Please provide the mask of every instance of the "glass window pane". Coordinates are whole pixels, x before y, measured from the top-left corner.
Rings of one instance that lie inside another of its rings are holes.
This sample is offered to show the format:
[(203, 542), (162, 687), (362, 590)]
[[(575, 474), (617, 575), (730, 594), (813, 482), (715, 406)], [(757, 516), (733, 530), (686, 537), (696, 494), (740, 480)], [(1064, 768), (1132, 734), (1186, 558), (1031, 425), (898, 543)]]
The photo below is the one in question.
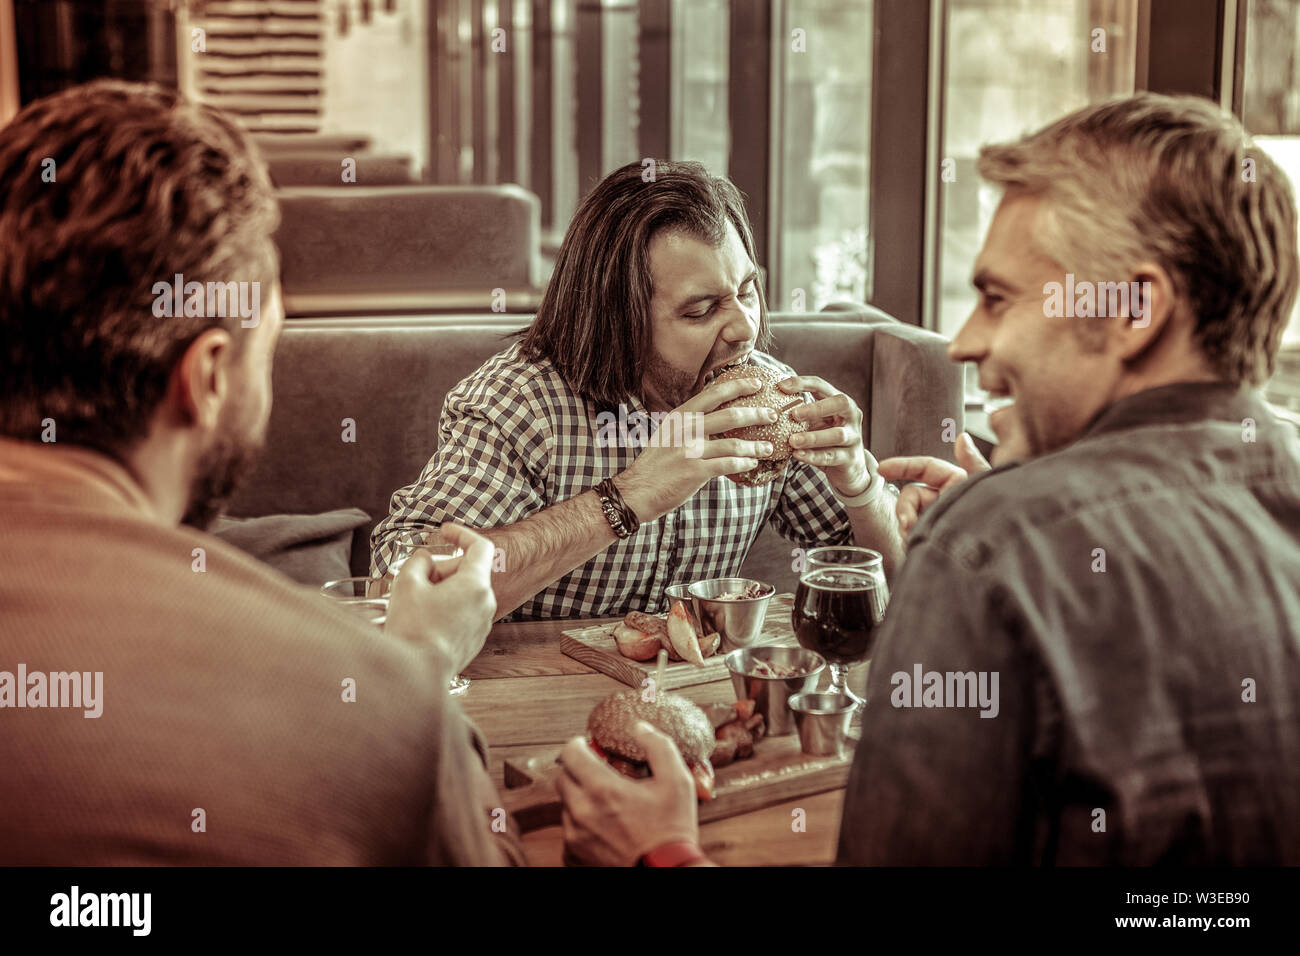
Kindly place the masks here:
[(576, 0), (551, 0), (551, 110), (551, 153), (553, 220), (555, 232), (562, 236), (580, 200), (580, 189), (578, 180), (577, 53), (577, 19)]
[(869, 0), (785, 0), (781, 5), (776, 47), (780, 50), (781, 114), (777, 129), (779, 264), (771, 302), (773, 310), (818, 310), (829, 302), (845, 299), (867, 301), (872, 293), (868, 238), (869, 210), (869, 153), (874, 3)]
[[(1290, 178), (1294, 189), (1300, 182), (1300, 0), (1249, 0), (1245, 52), (1243, 104), (1245, 126), (1252, 133), (1257, 144), (1277, 162)], [(1300, 413), (1300, 303), (1296, 304), (1286, 330), (1274, 377), (1266, 389), (1269, 400)]]
[[(606, 175), (627, 163), (639, 160), (638, 135), (640, 119), (640, 98), (638, 87), (640, 82), (638, 6), (634, 0), (601, 0), (602, 58), (601, 66), (602, 88), (602, 173)], [(646, 82), (653, 82), (652, 78), (646, 77)]]
[(671, 19), (672, 29), (671, 159), (700, 162), (716, 175), (725, 175), (728, 169), (729, 137), (728, 97), (729, 81), (729, 0), (674, 0)]
[(1089, 103), (1133, 92), (1138, 0), (949, 0), (944, 61), (944, 112), (942, 120), (937, 322), (939, 331), (950, 337), (961, 327), (974, 305), (975, 295), (970, 283), (973, 264), (1000, 198), (997, 190), (981, 182), (974, 169), (979, 148), (986, 143), (1015, 139)]

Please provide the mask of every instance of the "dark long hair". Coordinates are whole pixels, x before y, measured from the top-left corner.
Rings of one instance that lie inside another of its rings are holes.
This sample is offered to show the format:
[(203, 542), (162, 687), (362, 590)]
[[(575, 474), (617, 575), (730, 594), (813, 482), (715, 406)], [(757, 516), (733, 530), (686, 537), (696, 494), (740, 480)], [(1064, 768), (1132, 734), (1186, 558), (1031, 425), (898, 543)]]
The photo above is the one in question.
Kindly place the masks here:
[[(648, 249), (655, 234), (664, 229), (679, 229), (714, 245), (724, 242), (728, 221), (735, 227), (752, 262), (758, 264), (752, 233), (740, 193), (727, 178), (711, 176), (701, 163), (656, 161), (631, 163), (609, 174), (582, 202), (570, 224), (558, 255), (555, 268), (533, 324), (523, 332), (522, 355), (530, 361), (550, 360), (572, 390), (600, 406), (615, 406), (640, 393), (641, 371), (652, 344), (650, 306), (653, 293)], [(766, 348), (770, 337), (762, 283), (757, 283), (760, 307), (758, 348)]]

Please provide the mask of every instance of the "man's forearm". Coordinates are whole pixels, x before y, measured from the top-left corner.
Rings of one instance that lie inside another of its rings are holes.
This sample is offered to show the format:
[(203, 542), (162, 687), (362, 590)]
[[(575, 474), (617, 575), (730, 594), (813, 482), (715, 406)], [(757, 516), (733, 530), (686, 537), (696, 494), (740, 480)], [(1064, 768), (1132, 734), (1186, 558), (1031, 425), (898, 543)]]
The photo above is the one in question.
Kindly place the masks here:
[(854, 540), (857, 545), (879, 551), (883, 557), (883, 566), (887, 581), (891, 581), (904, 556), (904, 545), (895, 513), (895, 496), (885, 487), (874, 500), (863, 506), (846, 508), (853, 531)]
[(493, 573), (493, 588), (501, 616), (511, 613), (533, 596), (607, 548), (618, 540), (604, 516), (598, 497), (594, 491), (587, 491), (508, 526), (478, 531), (491, 540), (504, 557), (504, 570)]

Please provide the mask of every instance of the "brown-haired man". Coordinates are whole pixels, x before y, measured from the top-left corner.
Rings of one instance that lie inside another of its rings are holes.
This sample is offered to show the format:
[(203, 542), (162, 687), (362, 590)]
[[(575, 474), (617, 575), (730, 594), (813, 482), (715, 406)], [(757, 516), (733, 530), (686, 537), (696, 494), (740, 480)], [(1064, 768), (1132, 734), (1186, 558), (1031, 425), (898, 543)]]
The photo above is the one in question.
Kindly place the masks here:
[[(438, 449), (417, 481), (393, 494), (391, 513), (372, 533), (372, 565), (378, 574), (387, 568), (397, 531), (453, 519), (482, 530), (506, 555), (508, 573), (493, 577), (498, 606), (518, 618), (602, 616), (659, 607), (667, 586), (734, 574), (765, 522), (803, 546), (853, 541), (883, 552), (888, 573), (902, 552), (892, 501), (862, 441), (862, 412), (850, 398), (816, 376), (792, 377), (781, 384), (790, 393), (807, 390), (818, 400), (792, 413), (809, 424), (809, 433), (795, 436), (796, 459), (774, 483), (745, 487), (721, 477), (753, 469), (768, 452), (753, 442), (715, 437), (732, 428), (776, 420), (769, 408), (717, 409), (725, 401), (758, 390), (757, 379), (708, 383), (713, 372), (744, 358), (792, 376), (792, 371), (762, 351), (768, 340), (766, 309), (748, 220), (736, 187), (697, 164), (657, 162), (652, 176), (637, 162), (610, 173), (584, 200), (569, 227), (537, 317), (523, 337), (449, 392), (444, 408)], [(605, 442), (602, 417), (648, 415), (669, 415), (648, 442)], [(602, 505), (603, 498), (632, 512), (619, 530)], [(698, 422), (697, 435), (686, 435), (686, 422)]]
[[(913, 532), (869, 674), (868, 699), (839, 834), (839, 861), (850, 864), (1300, 864), (1300, 443), (1292, 426), (1272, 416), (1255, 387), (1268, 378), (1297, 290), (1296, 208), (1291, 184), (1233, 118), (1205, 100), (1144, 95), (1080, 110), (1019, 142), (984, 149), (979, 172), (1005, 191), (974, 269), (979, 303), (949, 348), (953, 360), (977, 362), (983, 387), (1014, 402), (992, 419), (1002, 443), (993, 469), (958, 484), (928, 506)], [(622, 779), (575, 740), (563, 751), (566, 836), (572, 856), (627, 863), (661, 844), (695, 838), (695, 806), (672, 743), (652, 731), (645, 736), (656, 778), (644, 785)], [(1088, 308), (1084, 283), (1137, 283), (1125, 307)], [(1054, 299), (1071, 282), (1076, 291), (1072, 317)]]
[[(103, 81), (33, 102), (0, 135), (0, 648), (0, 864), (484, 864), (523, 859), (513, 835), (493, 832), (495, 796), (474, 731), (446, 692), (448, 677), (478, 653), (494, 616), (488, 541), (464, 529), (449, 528), (468, 552), (460, 565), (435, 585), (428, 556), (415, 556), (394, 585), (385, 637), (198, 529), (216, 513), (263, 440), (270, 408), (272, 354), (283, 322), (272, 233), (279, 217), (267, 173), (246, 135), (220, 112), (159, 88)], [(236, 291), (218, 307), (207, 284)]]

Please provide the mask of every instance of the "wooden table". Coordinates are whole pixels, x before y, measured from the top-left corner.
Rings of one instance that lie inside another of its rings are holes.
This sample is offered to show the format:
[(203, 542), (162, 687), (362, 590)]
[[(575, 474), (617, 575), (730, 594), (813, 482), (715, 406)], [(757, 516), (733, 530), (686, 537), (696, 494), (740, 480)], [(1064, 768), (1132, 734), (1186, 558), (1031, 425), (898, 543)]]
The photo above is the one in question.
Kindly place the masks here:
[[(562, 630), (603, 622), (602, 620), (565, 620), (495, 625), (477, 659), (463, 673), (474, 681), (462, 702), (465, 711), (484, 733), (490, 745), (490, 769), (496, 786), (503, 790), (503, 760), (544, 747), (560, 745), (572, 737), (585, 734), (587, 716), (598, 700), (626, 686), (568, 657), (558, 649)], [(810, 795), (701, 826), (702, 849), (716, 862), (729, 865), (826, 865), (834, 859), (844, 794), (842, 789)], [(523, 840), (529, 860), (533, 865), (562, 865), (562, 828), (554, 826), (528, 833)], [(681, 693), (701, 704), (734, 700), (729, 680), (685, 688)], [(864, 666), (850, 671), (849, 686), (861, 694), (866, 681)], [(792, 825), (796, 808), (804, 810), (804, 831), (797, 833)]]

